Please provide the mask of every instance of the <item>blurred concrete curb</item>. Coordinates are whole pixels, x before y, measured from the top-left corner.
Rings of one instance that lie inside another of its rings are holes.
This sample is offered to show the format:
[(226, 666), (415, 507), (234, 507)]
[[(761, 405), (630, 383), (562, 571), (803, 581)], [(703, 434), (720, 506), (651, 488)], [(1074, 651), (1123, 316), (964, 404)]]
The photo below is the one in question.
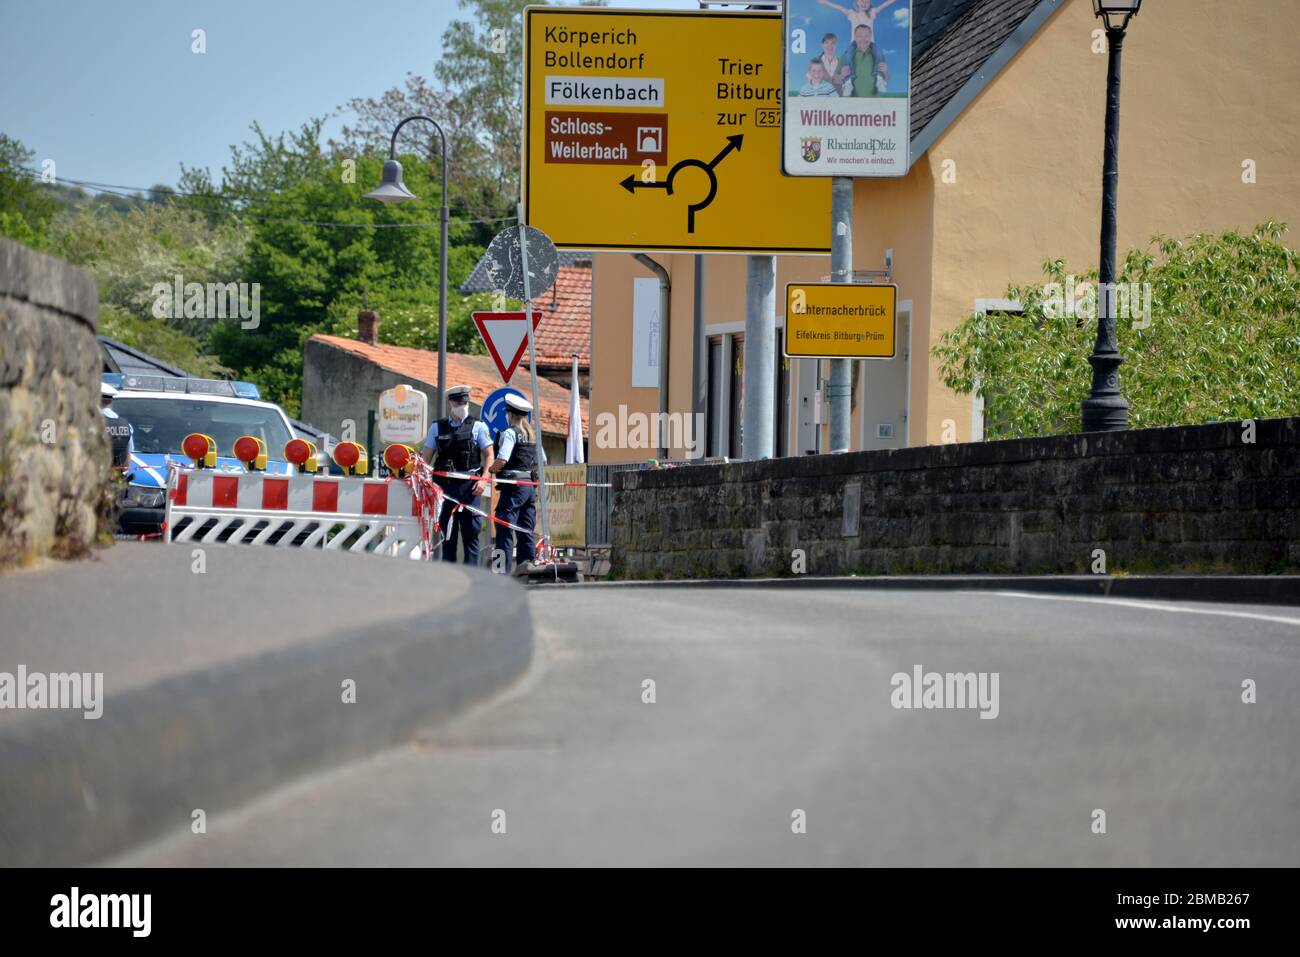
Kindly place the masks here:
[[(338, 614), (330, 631), (313, 639), (196, 668), (107, 695), (102, 718), (86, 721), (81, 711), (43, 711), (0, 724), (0, 866), (88, 864), (162, 833), (190, 825), (195, 808), (210, 816), (300, 775), (354, 759), (408, 740), (420, 726), (454, 715), (509, 685), (529, 668), (534, 637), (525, 588), (487, 572), (469, 572), (469, 593), (453, 602), (438, 599), (438, 580), (454, 574), (438, 566), (369, 556), (305, 554), (296, 550), (281, 552), (256, 571), (262, 577), (283, 568), (286, 594), (294, 594), (305, 561), (315, 589), (325, 597), (344, 575), (350, 587), (372, 580), (377, 598), (391, 587), (427, 587), (429, 598), (424, 613), (376, 622), (373, 607)], [(342, 703), (344, 679), (356, 681), (356, 703)], [(250, 627), (265, 627), (275, 614), (254, 609)]]
[(682, 586), (739, 588), (753, 587), (782, 588), (836, 588), (902, 590), (985, 590), (1034, 592), (1103, 597), (1258, 604), (1300, 605), (1300, 576), (1290, 575), (1179, 575), (1115, 576), (1095, 575), (1027, 576), (926, 575), (922, 576), (887, 576), (799, 577), (754, 579), (689, 579), (616, 581), (592, 583), (581, 587), (619, 588)]

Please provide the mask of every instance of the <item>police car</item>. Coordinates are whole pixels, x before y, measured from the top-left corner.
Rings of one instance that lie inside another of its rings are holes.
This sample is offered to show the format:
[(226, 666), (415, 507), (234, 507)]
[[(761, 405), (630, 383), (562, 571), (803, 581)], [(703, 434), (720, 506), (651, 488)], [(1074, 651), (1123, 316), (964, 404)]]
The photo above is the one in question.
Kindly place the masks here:
[(218, 452), (217, 469), (244, 472), (246, 468), (231, 454), (236, 439), (248, 435), (262, 439), (268, 452), (267, 474), (290, 474), (294, 468), (280, 457), (286, 442), (296, 437), (286, 413), (276, 404), (261, 401), (259, 389), (252, 383), (164, 376), (105, 373), (102, 379), (119, 390), (111, 408), (132, 425), (134, 450), (126, 466), (127, 487), (120, 503), (119, 530), (127, 535), (157, 534), (164, 521), (168, 463), (189, 467), (192, 463), (182, 450), (182, 442), (189, 433), (203, 433), (214, 438)]

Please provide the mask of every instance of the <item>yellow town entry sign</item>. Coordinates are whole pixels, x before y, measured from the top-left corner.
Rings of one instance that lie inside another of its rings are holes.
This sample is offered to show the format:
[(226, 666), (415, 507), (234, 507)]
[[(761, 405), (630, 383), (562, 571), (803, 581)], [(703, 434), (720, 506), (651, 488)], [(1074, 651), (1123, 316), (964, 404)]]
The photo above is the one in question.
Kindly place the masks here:
[(527, 222), (550, 236), (557, 246), (568, 248), (708, 252), (822, 254), (829, 253), (830, 182), (787, 178), (780, 173), (782, 31), (780, 14), (649, 11), (532, 7), (525, 9), (523, 190)]
[(804, 358), (861, 358), (890, 359), (896, 355), (896, 314), (897, 286), (892, 284), (864, 285), (836, 283), (789, 283), (786, 288), (785, 356)]

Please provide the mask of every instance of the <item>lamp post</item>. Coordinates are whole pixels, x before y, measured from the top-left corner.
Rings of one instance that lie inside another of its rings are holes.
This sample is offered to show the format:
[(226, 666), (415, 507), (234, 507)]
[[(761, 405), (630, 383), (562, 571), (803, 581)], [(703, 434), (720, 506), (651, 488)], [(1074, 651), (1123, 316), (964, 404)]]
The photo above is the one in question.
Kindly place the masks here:
[(1122, 360), (1117, 345), (1114, 289), (1117, 221), (1118, 156), (1121, 51), (1128, 21), (1139, 11), (1142, 0), (1093, 0), (1094, 14), (1104, 20), (1108, 47), (1107, 94), (1103, 172), (1098, 301), (1098, 328), (1093, 354), (1088, 358), (1093, 370), (1091, 393), (1082, 403), (1081, 426), (1083, 432), (1124, 430), (1128, 428), (1128, 405), (1119, 388), (1118, 370)]
[(440, 148), (441, 185), (439, 282), (440, 286), (438, 368), (437, 378), (439, 417), (446, 414), (445, 393), (446, 348), (447, 344), (447, 273), (449, 213), (447, 187), (446, 141), (442, 128), (434, 119), (422, 115), (414, 115), (401, 120), (392, 133), (389, 158), (385, 161), (380, 185), (365, 196), (382, 202), (397, 204), (418, 198), (404, 186), (401, 162), (396, 159), (395, 150), (398, 133), (409, 122), (421, 120), (432, 124), (438, 133)]

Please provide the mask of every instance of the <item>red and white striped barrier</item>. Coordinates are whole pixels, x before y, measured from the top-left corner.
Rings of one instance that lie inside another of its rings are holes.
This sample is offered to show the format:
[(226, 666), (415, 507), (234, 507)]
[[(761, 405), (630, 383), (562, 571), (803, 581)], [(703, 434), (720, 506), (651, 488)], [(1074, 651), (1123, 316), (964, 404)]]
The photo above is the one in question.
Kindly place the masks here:
[(426, 519), (405, 481), (367, 478), (220, 472), (175, 467), (169, 475), (164, 536), (168, 542), (190, 541), (309, 547), (419, 558), (427, 552)]
[(178, 470), (174, 486), (169, 486), (169, 499), (174, 505), (204, 509), (220, 508), (399, 516), (408, 517), (417, 516), (409, 489), (404, 482), (381, 479), (303, 475), (276, 476), (263, 473), (224, 473), (207, 470)]

